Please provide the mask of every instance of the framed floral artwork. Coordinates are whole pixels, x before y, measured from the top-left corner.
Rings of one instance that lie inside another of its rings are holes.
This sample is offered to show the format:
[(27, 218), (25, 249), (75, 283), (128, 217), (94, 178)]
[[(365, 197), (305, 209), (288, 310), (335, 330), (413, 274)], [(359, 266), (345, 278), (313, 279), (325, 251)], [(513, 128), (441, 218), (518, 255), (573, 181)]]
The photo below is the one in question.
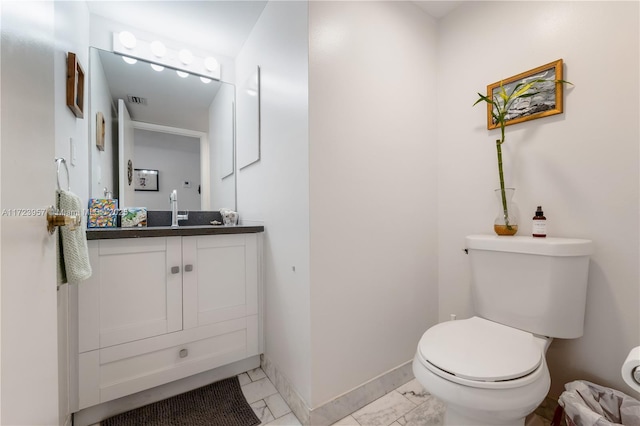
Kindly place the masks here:
[[(501, 86), (507, 95), (533, 80), (550, 80), (535, 85), (535, 87), (530, 89), (531, 95), (520, 97), (510, 105), (507, 112), (505, 125), (509, 125), (557, 114), (563, 113), (563, 84), (557, 80), (563, 80), (563, 61), (561, 59), (538, 67), (492, 84), (487, 86), (487, 97), (493, 100), (500, 101)], [(487, 129), (494, 129), (499, 127), (492, 113), (494, 106), (487, 103)]]

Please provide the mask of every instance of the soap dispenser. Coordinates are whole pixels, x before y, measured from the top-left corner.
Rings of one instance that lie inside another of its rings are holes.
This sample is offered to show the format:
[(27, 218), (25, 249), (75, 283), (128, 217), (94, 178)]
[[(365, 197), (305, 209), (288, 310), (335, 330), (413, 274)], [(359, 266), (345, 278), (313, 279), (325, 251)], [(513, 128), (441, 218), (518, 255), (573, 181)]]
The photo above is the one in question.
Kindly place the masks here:
[(532, 221), (532, 237), (546, 237), (546, 218), (542, 210), (541, 206), (538, 206)]

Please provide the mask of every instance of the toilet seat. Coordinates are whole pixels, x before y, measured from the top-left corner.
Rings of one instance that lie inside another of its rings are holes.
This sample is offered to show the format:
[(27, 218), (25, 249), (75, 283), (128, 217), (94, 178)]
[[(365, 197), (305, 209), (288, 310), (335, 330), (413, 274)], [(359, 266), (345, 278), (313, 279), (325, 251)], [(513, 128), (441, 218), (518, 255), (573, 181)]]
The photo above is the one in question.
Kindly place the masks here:
[(505, 388), (522, 386), (538, 378), (544, 371), (544, 360), (539, 338), (530, 333), (477, 317), (473, 317), (465, 320), (449, 321), (436, 325), (425, 332), (418, 346), (418, 355), (422, 364), (432, 372), (448, 380), (469, 386), (487, 388)]

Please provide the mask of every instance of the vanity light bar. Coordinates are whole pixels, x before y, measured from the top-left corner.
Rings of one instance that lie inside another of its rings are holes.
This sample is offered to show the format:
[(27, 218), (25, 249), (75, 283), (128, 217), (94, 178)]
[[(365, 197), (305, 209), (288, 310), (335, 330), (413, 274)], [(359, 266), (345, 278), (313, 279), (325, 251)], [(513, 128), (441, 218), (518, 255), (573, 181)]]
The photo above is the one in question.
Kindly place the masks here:
[[(123, 37), (127, 45), (132, 47), (126, 47), (120, 39), (120, 33), (113, 33), (113, 51), (126, 57), (135, 58), (161, 65), (188, 72), (209, 79), (220, 80), (221, 74), (221, 68), (216, 59), (210, 56), (205, 58), (190, 53), (185, 53), (183, 48), (180, 52), (167, 47), (164, 56), (156, 56), (159, 51), (157, 42), (149, 42), (135, 38), (130, 32), (125, 32), (127, 37)], [(129, 39), (133, 36), (135, 41), (133, 44)], [(191, 59), (190, 63), (187, 59)]]

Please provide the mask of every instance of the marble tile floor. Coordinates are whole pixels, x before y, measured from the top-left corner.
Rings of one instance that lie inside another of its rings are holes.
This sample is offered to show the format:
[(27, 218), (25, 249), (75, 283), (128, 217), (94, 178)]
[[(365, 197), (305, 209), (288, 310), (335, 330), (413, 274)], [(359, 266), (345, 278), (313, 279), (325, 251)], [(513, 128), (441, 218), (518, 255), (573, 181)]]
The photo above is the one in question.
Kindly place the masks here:
[(285, 426), (297, 426), (301, 424), (265, 373), (260, 367), (238, 375), (242, 391), (247, 401), (250, 405), (261, 422), (260, 426), (274, 426), (278, 425)]
[[(442, 426), (444, 411), (444, 405), (424, 389), (414, 378), (409, 382), (390, 392), (335, 423), (331, 426)], [(261, 426), (281, 425), (286, 426), (295, 426), (301, 424), (260, 367), (239, 375), (240, 384), (246, 399), (262, 422)], [(551, 425), (549, 421), (538, 416), (534, 415), (526, 425), (547, 426)]]

